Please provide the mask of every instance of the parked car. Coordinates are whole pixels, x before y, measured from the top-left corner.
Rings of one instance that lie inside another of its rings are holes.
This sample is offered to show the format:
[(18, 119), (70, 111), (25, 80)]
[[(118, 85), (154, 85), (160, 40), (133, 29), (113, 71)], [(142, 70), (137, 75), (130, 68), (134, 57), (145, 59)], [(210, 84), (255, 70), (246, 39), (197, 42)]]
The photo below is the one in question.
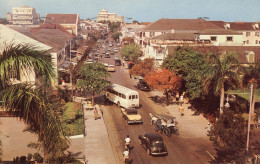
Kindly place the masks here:
[(116, 59), (115, 62), (116, 67), (117, 66), (121, 66), (121, 60), (120, 59)]
[(111, 43), (110, 42), (109, 47), (112, 47), (114, 45)]
[(115, 72), (115, 70), (114, 65), (108, 65), (107, 70), (109, 72)]
[(157, 133), (147, 133), (144, 135), (139, 135), (139, 142), (146, 150), (148, 155), (166, 155), (168, 154), (167, 149), (163, 141), (163, 138)]
[(106, 67), (108, 67), (108, 63), (104, 63), (102, 64)]
[(132, 108), (134, 109), (126, 108), (128, 109), (122, 108), (121, 109), (121, 113), (123, 117), (128, 124), (139, 123), (143, 123), (141, 115), (138, 114), (136, 109)]
[(114, 58), (115, 62), (117, 60), (119, 60), (119, 59), (118, 55), (115, 55)]
[(109, 53), (106, 53), (105, 56), (105, 58), (110, 58), (110, 57)]
[(149, 92), (150, 91), (150, 87), (148, 85), (143, 79), (139, 79), (137, 84), (137, 88), (143, 91), (145, 91)]
[(118, 52), (118, 49), (116, 48), (115, 47), (114, 52)]

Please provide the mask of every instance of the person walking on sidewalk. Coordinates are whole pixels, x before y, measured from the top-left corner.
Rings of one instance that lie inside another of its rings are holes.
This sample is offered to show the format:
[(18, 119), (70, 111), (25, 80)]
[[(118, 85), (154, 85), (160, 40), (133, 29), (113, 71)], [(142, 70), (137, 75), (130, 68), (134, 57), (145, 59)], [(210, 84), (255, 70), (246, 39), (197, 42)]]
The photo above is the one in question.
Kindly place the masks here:
[(96, 120), (98, 117), (98, 111), (96, 107), (94, 109), (94, 119)]
[(177, 91), (176, 96), (176, 102), (180, 101), (179, 100), (179, 93)]
[(179, 109), (180, 116), (183, 116), (184, 114), (184, 109), (182, 105), (183, 104), (180, 104)]

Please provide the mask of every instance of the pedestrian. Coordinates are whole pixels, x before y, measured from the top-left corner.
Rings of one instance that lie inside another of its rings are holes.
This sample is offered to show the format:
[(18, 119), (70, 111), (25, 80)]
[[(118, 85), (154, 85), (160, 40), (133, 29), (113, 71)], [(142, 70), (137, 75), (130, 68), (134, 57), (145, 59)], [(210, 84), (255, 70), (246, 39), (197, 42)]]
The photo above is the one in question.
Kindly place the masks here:
[(211, 124), (209, 122), (206, 128), (207, 130), (207, 134), (208, 136), (211, 129)]
[(179, 112), (180, 116), (183, 116), (184, 114), (184, 109), (181, 103), (179, 107)]
[(98, 117), (98, 111), (96, 107), (94, 109), (94, 119), (96, 120)]
[(179, 99), (179, 93), (177, 91), (176, 96), (176, 100), (178, 103)]
[(184, 98), (182, 94), (180, 97), (180, 103), (183, 104), (184, 100)]

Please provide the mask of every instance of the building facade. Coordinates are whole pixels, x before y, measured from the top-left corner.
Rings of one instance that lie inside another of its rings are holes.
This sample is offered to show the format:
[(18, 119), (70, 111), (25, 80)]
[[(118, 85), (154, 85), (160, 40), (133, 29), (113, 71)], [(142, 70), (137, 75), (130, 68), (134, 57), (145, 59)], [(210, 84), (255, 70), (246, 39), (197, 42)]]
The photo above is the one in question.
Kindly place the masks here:
[(103, 9), (98, 13), (97, 18), (97, 22), (107, 21), (112, 22), (118, 22), (122, 23), (124, 22), (124, 18), (123, 16), (119, 16), (117, 17), (115, 13), (108, 13), (107, 10)]
[(24, 6), (20, 7), (13, 7), (12, 10), (12, 14), (8, 13), (6, 15), (8, 21), (15, 25), (32, 25), (39, 24), (40, 20), (40, 16), (37, 12), (36, 14), (36, 9), (28, 6)]

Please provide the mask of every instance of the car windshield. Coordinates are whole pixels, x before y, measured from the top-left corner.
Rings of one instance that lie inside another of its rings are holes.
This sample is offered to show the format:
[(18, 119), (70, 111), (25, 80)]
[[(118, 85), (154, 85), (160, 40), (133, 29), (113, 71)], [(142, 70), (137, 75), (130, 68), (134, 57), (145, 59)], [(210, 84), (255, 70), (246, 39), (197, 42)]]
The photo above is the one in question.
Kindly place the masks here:
[(132, 112), (127, 112), (128, 115), (136, 115), (137, 113), (137, 111), (130, 111)]

